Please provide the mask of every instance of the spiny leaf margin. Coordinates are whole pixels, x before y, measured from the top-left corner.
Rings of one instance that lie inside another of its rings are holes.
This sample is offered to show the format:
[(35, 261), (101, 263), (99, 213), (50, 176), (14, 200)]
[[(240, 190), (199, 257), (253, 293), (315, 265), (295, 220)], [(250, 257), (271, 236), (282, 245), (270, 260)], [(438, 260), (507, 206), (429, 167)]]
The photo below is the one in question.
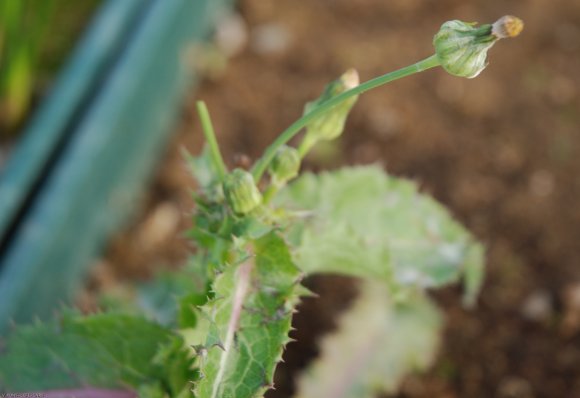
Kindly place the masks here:
[[(202, 345), (199, 363), (202, 379), (196, 383), (194, 391), (196, 398), (246, 398), (261, 397), (273, 384), (273, 376), (276, 364), (281, 360), (283, 347), (290, 341), (288, 336), (291, 326), (291, 317), (298, 300), (298, 296), (302, 274), (292, 261), (290, 253), (283, 239), (274, 231), (250, 243), (253, 257), (244, 261), (252, 261), (251, 279), (248, 292), (244, 300), (233, 346), (224, 347), (235, 304), (235, 297), (240, 279), (238, 272), (245, 263), (228, 266), (222, 274), (218, 275), (213, 284), (214, 299), (202, 308), (212, 324), (209, 335)], [(224, 348), (231, 350), (227, 353)]]
[[(102, 388), (138, 388), (149, 384), (166, 383), (164, 368), (177, 360), (184, 368), (182, 373), (189, 373), (190, 358), (180, 336), (156, 323), (142, 317), (115, 313), (81, 316), (75, 313), (66, 313), (58, 320), (19, 327), (6, 338), (0, 360), (0, 391), (13, 392), (23, 392), (82, 387), (88, 386)], [(161, 364), (154, 360), (161, 350), (165, 350), (167, 363)], [(177, 389), (186, 387), (170, 382), (168, 384)]]
[(304, 174), (276, 197), (276, 203), (279, 207), (309, 212), (306, 217), (288, 232), (294, 245), (294, 260), (307, 274), (320, 273), (335, 273), (369, 279), (383, 280), (394, 292), (439, 287), (455, 282), (468, 270), (465, 303), (472, 303), (479, 290), (483, 277), (484, 254), (481, 245), (477, 243), (468, 231), (456, 221), (443, 206), (429, 196), (420, 192), (415, 183), (406, 179), (389, 176), (377, 165), (346, 168), (317, 175), (309, 173)]

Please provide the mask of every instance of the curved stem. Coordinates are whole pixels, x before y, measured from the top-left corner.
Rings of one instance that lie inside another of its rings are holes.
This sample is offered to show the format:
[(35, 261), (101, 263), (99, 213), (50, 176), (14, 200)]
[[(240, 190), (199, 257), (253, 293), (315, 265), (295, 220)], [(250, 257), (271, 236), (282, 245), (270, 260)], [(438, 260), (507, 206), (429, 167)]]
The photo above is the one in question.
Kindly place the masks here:
[(311, 139), (311, 136), (307, 134), (304, 138), (299, 145), (298, 150), (298, 154), (299, 152), (300, 159), (303, 159), (316, 143), (315, 140)]
[(215, 135), (215, 133), (207, 107), (204, 101), (198, 101), (196, 104), (198, 113), (202, 126), (203, 133), (208, 144), (213, 162), (218, 174), (221, 182), (227, 173), (227, 169), (222, 157)]
[(295, 136), (304, 127), (318, 117), (346, 99), (398, 79), (435, 67), (440, 65), (435, 54), (425, 59), (414, 64), (386, 74), (370, 80), (360, 85), (326, 101), (296, 121), (285, 130), (265, 151), (262, 157), (257, 161), (252, 170), (253, 177), (257, 183), (260, 179), (280, 146), (285, 144)]

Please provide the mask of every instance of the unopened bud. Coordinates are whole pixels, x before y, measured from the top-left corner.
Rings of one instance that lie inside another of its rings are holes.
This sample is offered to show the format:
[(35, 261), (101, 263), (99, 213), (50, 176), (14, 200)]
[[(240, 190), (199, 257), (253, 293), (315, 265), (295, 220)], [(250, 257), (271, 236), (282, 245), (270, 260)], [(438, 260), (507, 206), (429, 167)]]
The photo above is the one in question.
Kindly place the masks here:
[(523, 29), (524, 25), (522, 20), (514, 16), (507, 15), (502, 17), (498, 20), (492, 25), (492, 34), (499, 38), (513, 38), (519, 35)]
[(262, 203), (262, 196), (255, 183), (252, 175), (248, 172), (242, 169), (237, 168), (225, 177), (223, 184), (224, 192), (227, 201), (232, 210), (239, 215), (245, 215), (252, 211)]
[(518, 18), (511, 16), (504, 16), (493, 24), (487, 24), (476, 27), (474, 23), (467, 23), (457, 20), (449, 21), (443, 24), (433, 40), (436, 55), (442, 67), (450, 74), (462, 77), (473, 78), (480, 74), (487, 65), (486, 59), (488, 50), (500, 39), (517, 36), (523, 29), (523, 22)]
[(298, 152), (295, 148), (283, 145), (285, 146), (280, 147), (277, 152), (269, 167), (269, 171), (273, 184), (279, 186), (296, 177), (298, 174), (300, 166), (300, 157)]
[[(336, 105), (324, 114), (317, 118), (307, 126), (307, 131), (305, 140), (312, 143), (310, 146), (316, 142), (322, 140), (333, 140), (342, 134), (347, 116), (359, 97), (354, 96)], [(338, 95), (359, 85), (359, 77), (356, 69), (350, 69), (338, 79), (327, 85), (323, 93), (317, 100), (310, 102), (306, 105), (304, 114), (308, 114), (312, 110), (326, 101)]]

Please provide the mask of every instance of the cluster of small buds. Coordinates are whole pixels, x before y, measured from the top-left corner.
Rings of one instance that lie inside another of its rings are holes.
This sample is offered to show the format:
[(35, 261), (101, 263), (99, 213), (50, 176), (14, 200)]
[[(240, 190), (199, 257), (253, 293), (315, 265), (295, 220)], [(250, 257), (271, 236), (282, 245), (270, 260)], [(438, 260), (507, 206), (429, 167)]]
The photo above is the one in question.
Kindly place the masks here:
[(519, 18), (511, 16), (504, 16), (493, 24), (487, 24), (476, 27), (474, 23), (468, 23), (457, 20), (449, 21), (443, 24), (438, 33), (434, 36), (433, 43), (438, 61), (445, 70), (452, 75), (469, 78), (473, 78), (479, 75), (487, 65), (487, 52), (499, 39), (515, 37), (523, 30), (523, 23)]
[[(317, 142), (334, 140), (342, 134), (347, 116), (358, 99), (358, 95), (354, 93), (316, 117), (311, 117), (306, 126), (306, 135), (297, 150), (285, 145), (279, 148), (271, 160), (268, 169), (271, 178), (272, 186), (262, 195), (257, 187), (252, 174), (240, 168), (236, 169), (226, 176), (223, 182), (223, 191), (230, 208), (238, 215), (246, 215), (264, 203), (268, 202), (273, 192), (298, 175), (301, 159)], [(487, 65), (487, 52), (498, 40), (517, 36), (523, 30), (523, 23), (518, 17), (504, 16), (494, 23), (478, 26), (474, 23), (468, 23), (457, 20), (448, 21), (442, 25), (439, 31), (434, 37), (435, 56), (428, 59), (432, 63), (429, 67), (435, 66), (434, 60), (452, 75), (469, 78), (478, 76)], [(359, 86), (359, 77), (356, 69), (350, 69), (327, 86), (320, 97), (306, 105), (304, 115), (308, 116), (311, 112), (336, 97)], [(257, 173), (258, 179), (266, 167)]]

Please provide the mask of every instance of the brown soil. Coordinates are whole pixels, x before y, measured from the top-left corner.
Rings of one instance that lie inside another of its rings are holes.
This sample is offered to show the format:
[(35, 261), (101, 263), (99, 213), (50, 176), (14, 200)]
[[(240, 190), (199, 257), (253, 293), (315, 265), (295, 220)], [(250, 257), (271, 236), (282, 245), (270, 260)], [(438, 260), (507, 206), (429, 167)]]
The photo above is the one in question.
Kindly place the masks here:
[[(435, 293), (448, 318), (443, 345), (436, 363), (429, 374), (408, 378), (399, 397), (580, 397), (580, 219), (579, 136), (580, 104), (580, 2), (552, 0), (464, 2), (457, 0), (420, 1), (416, 0), (244, 0), (238, 8), (249, 26), (250, 42), (244, 51), (232, 58), (227, 69), (216, 79), (206, 80), (186, 104), (176, 140), (143, 206), (146, 210), (132, 229), (118, 237), (92, 280), (95, 285), (146, 274), (159, 265), (176, 265), (187, 255), (187, 241), (177, 237), (187, 223), (167, 220), (168, 214), (187, 214), (191, 205), (188, 191), (193, 186), (177, 149), (183, 145), (193, 152), (200, 151), (201, 137), (193, 99), (206, 100), (227, 159), (241, 153), (254, 159), (273, 138), (300, 114), (304, 103), (318, 95), (325, 83), (353, 65), (365, 80), (431, 54), (431, 37), (445, 19), (492, 21), (505, 13), (523, 17), (527, 28), (517, 40), (501, 42), (491, 51), (489, 67), (475, 80), (454, 78), (439, 70), (425, 72), (363, 96), (354, 110), (334, 156), (311, 160), (310, 168), (332, 168), (344, 164), (384, 163), (392, 174), (411, 177), (446, 205), (488, 246), (488, 276), (477, 310), (462, 310), (458, 288)], [(318, 300), (307, 300), (296, 320), (298, 342), (287, 347), (286, 363), (277, 374), (277, 390), (267, 397), (289, 397), (295, 372), (316, 354), (316, 338), (331, 327), (337, 311), (345, 307), (354, 292), (350, 280), (319, 278), (307, 282), (322, 295)], [(264, 27), (280, 40), (263, 44)]]

